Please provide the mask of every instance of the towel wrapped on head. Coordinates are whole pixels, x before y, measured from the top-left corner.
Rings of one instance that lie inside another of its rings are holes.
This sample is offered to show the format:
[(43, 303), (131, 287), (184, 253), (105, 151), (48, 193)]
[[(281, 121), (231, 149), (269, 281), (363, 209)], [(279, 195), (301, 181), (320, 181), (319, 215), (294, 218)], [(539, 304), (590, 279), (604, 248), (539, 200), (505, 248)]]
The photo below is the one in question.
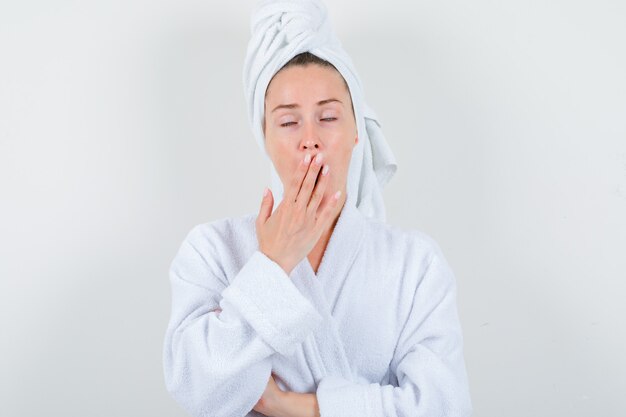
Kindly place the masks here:
[[(365, 102), (362, 84), (350, 57), (345, 51), (332, 29), (327, 9), (320, 0), (262, 0), (257, 2), (251, 18), (251, 35), (246, 54), (243, 72), (243, 80), (249, 120), (256, 142), (267, 157), (263, 127), (265, 94), (272, 77), (293, 57), (303, 52), (309, 52), (331, 63), (343, 77), (349, 88), (356, 120), (358, 141), (353, 150), (347, 180), (347, 204), (354, 204), (365, 216), (385, 221), (386, 215), (382, 190), (398, 169), (396, 160), (383, 134), (376, 114)], [(283, 186), (275, 167), (271, 163), (272, 187), (276, 207), (283, 198)]]

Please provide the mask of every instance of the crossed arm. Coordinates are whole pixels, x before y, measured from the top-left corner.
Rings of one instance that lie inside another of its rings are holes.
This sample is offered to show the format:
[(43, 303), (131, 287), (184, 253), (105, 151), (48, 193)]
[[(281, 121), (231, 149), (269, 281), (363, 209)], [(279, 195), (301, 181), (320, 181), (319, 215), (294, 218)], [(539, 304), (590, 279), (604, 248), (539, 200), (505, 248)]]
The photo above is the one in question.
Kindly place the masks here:
[[(320, 417), (319, 408), (316, 393), (300, 393), (281, 390), (276, 383), (272, 374), (269, 379), (267, 386), (262, 396), (253, 409), (269, 417)], [(223, 310), (218, 308), (214, 310), (217, 315)]]
[[(260, 252), (255, 253), (229, 284), (217, 273), (219, 267), (212, 264), (212, 258), (204, 258), (194, 246), (200, 243), (195, 232), (183, 245), (171, 268), (172, 312), (164, 344), (164, 367), (166, 387), (179, 404), (194, 416), (228, 417), (246, 414), (252, 409), (269, 417), (309, 416), (336, 417), (380, 417), (402, 415), (453, 417), (467, 417), (472, 413), (463, 360), (461, 335), (456, 309), (454, 279), (441, 253), (434, 253), (414, 296), (412, 308), (401, 332), (390, 368), (397, 379), (398, 385), (365, 384), (347, 380), (331, 373), (320, 380), (315, 393), (282, 392), (271, 377), (273, 353), (291, 354), (297, 345), (320, 324), (322, 318), (311, 304), (285, 276), (283, 270)], [(224, 309), (218, 318), (214, 311), (218, 305)]]
[(265, 393), (253, 409), (269, 417), (320, 417), (319, 408), (316, 393), (300, 393), (280, 390), (271, 376), (268, 385), (269, 389), (274, 390), (273, 395), (265, 397)]

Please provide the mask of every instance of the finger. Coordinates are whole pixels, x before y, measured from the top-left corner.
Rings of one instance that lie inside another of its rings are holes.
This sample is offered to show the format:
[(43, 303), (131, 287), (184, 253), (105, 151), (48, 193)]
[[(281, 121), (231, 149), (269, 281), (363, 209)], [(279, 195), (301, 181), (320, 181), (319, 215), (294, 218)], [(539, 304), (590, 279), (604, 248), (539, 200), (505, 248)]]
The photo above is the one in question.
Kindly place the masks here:
[(261, 204), (259, 214), (256, 220), (257, 227), (262, 226), (267, 220), (271, 216), (274, 201), (273, 200), (273, 194), (270, 189), (266, 187), (263, 198)]
[(287, 188), (284, 193), (284, 200), (292, 203), (295, 202), (297, 196), (301, 187), (303, 181), (308, 171), (311, 160), (311, 154), (307, 153), (304, 159), (300, 161), (298, 167), (291, 180), (291, 182)]
[(324, 165), (318, 177), (317, 183), (313, 189), (311, 198), (307, 207), (307, 215), (312, 215), (316, 216), (319, 205), (324, 195), (325, 190), (329, 181), (329, 177), (328, 175), (329, 169), (329, 165)]
[(309, 203), (311, 197), (311, 193), (314, 187), (316, 180), (321, 169), (321, 165), (323, 160), (323, 154), (319, 152), (312, 162), (302, 184), (302, 186), (296, 198), (296, 207), (303, 210), (306, 210), (306, 208)]
[(338, 202), (341, 196), (341, 191), (337, 191), (336, 193), (332, 195), (322, 209), (319, 215), (316, 220), (316, 228), (320, 228), (324, 229), (329, 226), (330, 222), (334, 220), (334, 216), (336, 213)]

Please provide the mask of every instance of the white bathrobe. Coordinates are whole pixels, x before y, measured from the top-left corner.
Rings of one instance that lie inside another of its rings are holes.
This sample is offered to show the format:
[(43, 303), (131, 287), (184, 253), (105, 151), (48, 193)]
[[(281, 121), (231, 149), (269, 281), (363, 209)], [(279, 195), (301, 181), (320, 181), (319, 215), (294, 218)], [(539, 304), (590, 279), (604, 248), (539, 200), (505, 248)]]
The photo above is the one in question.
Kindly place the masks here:
[(429, 236), (417, 230), (405, 230), (365, 216), (354, 205), (345, 203), (316, 275), (306, 256), (288, 276), (279, 265), (259, 251), (255, 230), (256, 213), (234, 218), (224, 218), (195, 226), (187, 235), (173, 261), (169, 272), (172, 294), (171, 316), (164, 340), (164, 372), (166, 388), (176, 401), (192, 416), (221, 417), (264, 416), (252, 409), (260, 398), (273, 371), (280, 389), (304, 393), (316, 393), (321, 417), (403, 417), (470, 416), (472, 409), (462, 347), (462, 332), (457, 314), (455, 277), (436, 242)]

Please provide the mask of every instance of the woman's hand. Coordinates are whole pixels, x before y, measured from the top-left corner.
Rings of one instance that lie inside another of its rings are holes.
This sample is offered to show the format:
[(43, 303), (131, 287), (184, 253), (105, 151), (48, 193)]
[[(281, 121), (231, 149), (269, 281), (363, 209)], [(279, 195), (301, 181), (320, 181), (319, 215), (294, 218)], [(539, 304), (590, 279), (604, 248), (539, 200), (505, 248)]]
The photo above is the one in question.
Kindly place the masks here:
[[(324, 166), (325, 170), (322, 170), (322, 155), (321, 153), (312, 161), (304, 159), (300, 164), (290, 184), (286, 188), (284, 198), (272, 214), (274, 200), (271, 191), (264, 197), (256, 223), (257, 236), (260, 251), (280, 265), (289, 276), (292, 269), (312, 250), (324, 231), (330, 227), (336, 216), (338, 207), (339, 192), (329, 199), (324, 205), (319, 207), (328, 182), (328, 165)], [(321, 169), (322, 171), (316, 184), (316, 180)]]
[(315, 393), (299, 393), (288, 391), (282, 391), (275, 382), (273, 372), (262, 396), (253, 409), (269, 417), (320, 417), (319, 406)]
[(252, 409), (269, 417), (281, 417), (283, 414), (279, 411), (282, 409), (281, 404), (284, 400), (284, 396), (285, 392), (280, 389), (274, 379), (273, 372), (270, 376), (268, 383), (262, 396)]

